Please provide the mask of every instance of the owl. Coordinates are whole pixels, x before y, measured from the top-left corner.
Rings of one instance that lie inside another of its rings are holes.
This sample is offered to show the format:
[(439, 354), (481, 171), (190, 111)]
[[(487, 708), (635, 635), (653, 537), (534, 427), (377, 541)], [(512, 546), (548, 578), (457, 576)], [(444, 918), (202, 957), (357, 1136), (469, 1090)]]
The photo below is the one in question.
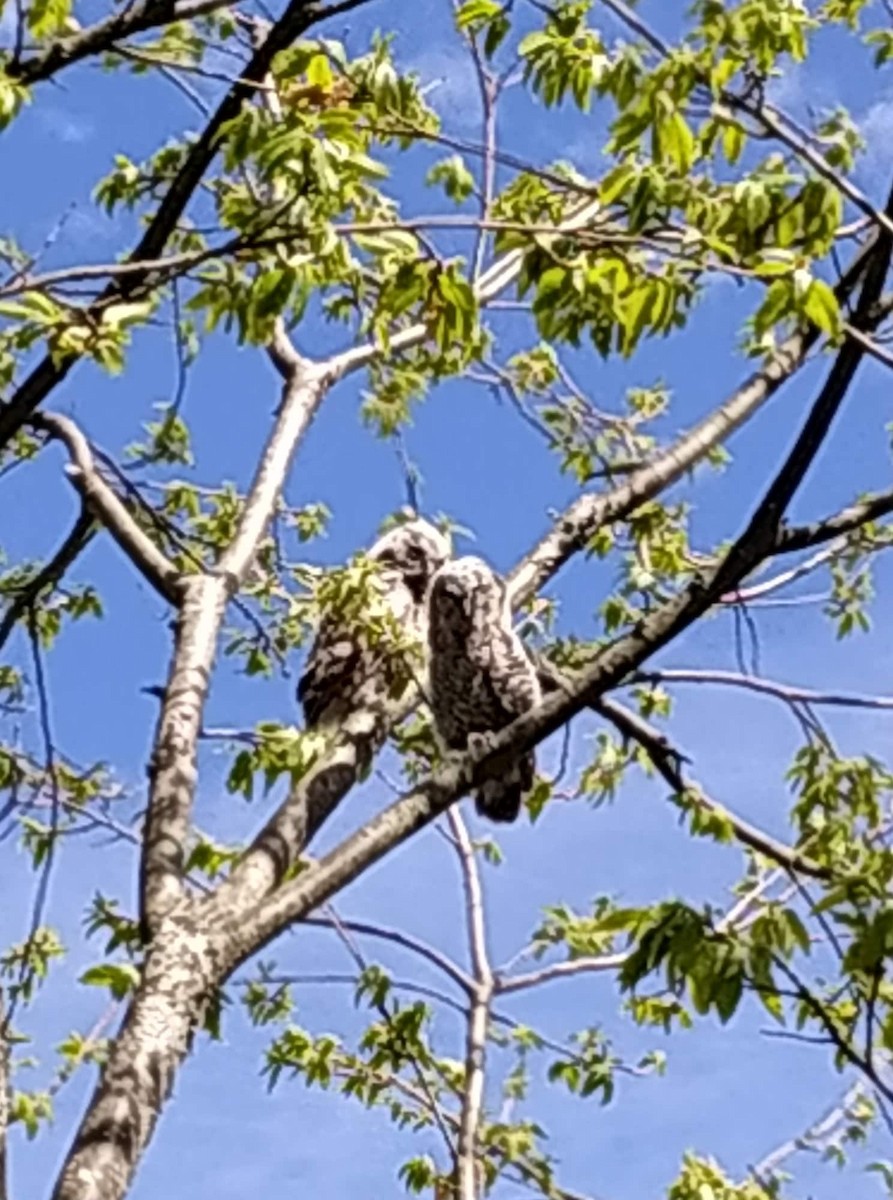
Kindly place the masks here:
[[(368, 709), (390, 696), (400, 695), (413, 675), (408, 655), (388, 653), (388, 647), (373, 640), (360, 628), (332, 614), (323, 617), (297, 689), (307, 728), (338, 726), (357, 709)], [(390, 615), (408, 641), (424, 646), (426, 626), (426, 597), (433, 574), (448, 560), (451, 552), (449, 539), (424, 519), (414, 519), (389, 530), (365, 554), (379, 568), (370, 585), (376, 610), (360, 615), (381, 626), (381, 615)]]
[[(438, 734), (448, 750), (465, 750), (471, 737), (499, 731), (540, 703), (541, 695), (537, 673), (519, 637), (513, 630), (505, 583), (481, 558), (466, 556), (445, 564), (434, 577), (428, 602), (429, 698)], [(531, 751), (518, 759), (501, 778), (485, 781), (475, 797), (477, 811), (495, 822), (515, 821), (525, 795), (533, 786), (536, 763)]]

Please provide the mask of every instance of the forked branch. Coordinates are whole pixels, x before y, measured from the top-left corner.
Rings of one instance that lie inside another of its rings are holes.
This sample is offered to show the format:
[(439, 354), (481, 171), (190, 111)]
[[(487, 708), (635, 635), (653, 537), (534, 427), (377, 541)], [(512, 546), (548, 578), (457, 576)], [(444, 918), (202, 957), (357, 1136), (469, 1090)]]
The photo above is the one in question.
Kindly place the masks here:
[(120, 499), (99, 473), (88, 440), (72, 419), (56, 414), (45, 414), (31, 420), (34, 427), (61, 441), (68, 452), (70, 462), (65, 472), (81, 497), (85, 507), (109, 533), (144, 578), (173, 606), (179, 603), (180, 572), (138, 525)]

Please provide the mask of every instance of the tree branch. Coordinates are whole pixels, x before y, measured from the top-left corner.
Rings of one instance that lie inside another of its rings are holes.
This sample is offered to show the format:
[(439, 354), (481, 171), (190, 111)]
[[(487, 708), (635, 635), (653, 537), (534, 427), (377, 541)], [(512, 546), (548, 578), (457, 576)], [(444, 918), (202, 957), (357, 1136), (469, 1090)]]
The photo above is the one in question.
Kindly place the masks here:
[[(56, 414), (46, 414), (31, 420), (34, 427), (61, 441), (68, 452), (71, 461), (65, 472), (80, 495), (85, 507), (108, 532), (141, 574), (170, 604), (178, 605), (180, 597), (180, 573), (164, 554), (138, 526), (123, 503), (99, 474), (87, 439), (72, 419)], [(77, 553), (70, 550), (65, 566), (69, 565)], [(90, 539), (82, 536), (82, 545)]]
[(788, 1159), (803, 1150), (823, 1151), (832, 1143), (835, 1136), (841, 1132), (841, 1127), (850, 1121), (854, 1110), (860, 1102), (867, 1098), (865, 1088), (861, 1081), (849, 1087), (838, 1103), (799, 1135), (783, 1143), (763, 1158), (749, 1173), (764, 1187), (767, 1179), (776, 1175), (780, 1166)]
[(638, 672), (633, 681), (652, 683), (708, 683), (733, 686), (775, 697), (789, 704), (823, 705), (850, 708), (882, 710), (893, 710), (893, 698), (830, 693), (795, 687), (757, 677), (722, 670), (666, 668)]
[(121, 1028), (110, 1047), (109, 1056), (53, 1192), (53, 1200), (123, 1200), (139, 1160), (152, 1135), (161, 1110), (170, 1095), (176, 1071), (189, 1052), (195, 1029), (201, 1022), (210, 997), (225, 965), (217, 945), (198, 921), (182, 911), (162, 928), (146, 959), (142, 979)]
[(153, 936), (163, 917), (184, 899), (183, 859), (196, 783), (196, 755), (205, 702), (227, 600), (235, 593), (249, 571), (278, 502), (292, 458), (329, 388), (331, 373), (308, 365), (298, 357), (288, 358), (281, 342), (274, 339), (272, 353), (285, 377), (278, 411), (232, 540), (213, 575), (193, 576), (186, 581), (181, 615), (177, 626), (174, 652), (156, 734), (150, 772), (151, 783), (141, 873), (141, 908), (144, 939)]
[[(429, 945), (399, 930), (363, 921), (339, 917), (340, 925), (345, 929), (358, 934), (380, 939), (399, 946), (423, 958), (444, 973), (466, 993), (470, 991), (473, 985), (472, 979), (448, 957)], [(323, 915), (313, 915), (305, 918), (302, 924), (313, 927), (334, 928), (336, 923), (333, 918)]]
[(34, 57), (6, 64), (6, 74), (28, 85), (48, 79), (69, 65), (108, 50), (117, 42), (150, 29), (208, 14), (231, 4), (233, 0), (194, 0), (175, 5), (158, 4), (157, 0), (140, 0), (121, 11), (82, 30), (78, 33), (51, 43), (39, 54)]
[(686, 798), (691, 805), (713, 816), (731, 828), (740, 842), (789, 871), (798, 872), (826, 880), (831, 875), (828, 869), (813, 862), (800, 852), (787, 846), (730, 812), (726, 807), (709, 797), (697, 783), (686, 780), (681, 765), (682, 757), (661, 733), (642, 718), (610, 698), (593, 702), (592, 709), (614, 724), (625, 738), (633, 740), (645, 750), (655, 769), (678, 796)]
[(843, 539), (839, 539), (826, 546), (796, 566), (755, 584), (741, 587), (721, 597), (721, 603), (729, 605), (738, 605), (745, 604), (782, 589), (811, 573), (829, 561), (846, 546)]
[(873, 494), (837, 513), (807, 525), (781, 528), (778, 533), (775, 547), (776, 553), (788, 553), (819, 545), (863, 526), (893, 512), (893, 489)]
[[(584, 493), (564, 511), (548, 533), (508, 578), (514, 602), (518, 604), (536, 592), (572, 554), (582, 549), (597, 530), (628, 515), (641, 505), (675, 482), (756, 413), (803, 364), (819, 336), (815, 327), (793, 333), (771, 357), (765, 366), (758, 370), (718, 408), (666, 450), (633, 474), (622, 484), (608, 493)], [(835, 289), (840, 302), (851, 293), (871, 260), (876, 243), (875, 239), (856, 255)], [(872, 321), (882, 319), (879, 311), (872, 314)], [(892, 298), (884, 307), (885, 312), (893, 307)], [(860, 354), (852, 342), (848, 346)]]
[(458, 1200), (477, 1200), (482, 1193), (482, 1174), (479, 1164), (479, 1133), (482, 1117), (486, 1062), (486, 1045), (491, 1005), (494, 992), (494, 982), (486, 941), (482, 888), (474, 851), (464, 820), (455, 807), (447, 813), (462, 874), (470, 955), (474, 980), (466, 1027), (465, 1068), (459, 1126), (456, 1171), (458, 1187)]

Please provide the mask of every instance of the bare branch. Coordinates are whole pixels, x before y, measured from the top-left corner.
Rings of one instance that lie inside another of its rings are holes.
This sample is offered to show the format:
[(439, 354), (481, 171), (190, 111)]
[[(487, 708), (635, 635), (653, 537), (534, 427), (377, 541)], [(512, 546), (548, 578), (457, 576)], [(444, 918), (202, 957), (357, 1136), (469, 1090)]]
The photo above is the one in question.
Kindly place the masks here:
[(846, 544), (843, 539), (839, 539), (794, 567), (759, 583), (739, 588), (720, 598), (720, 603), (732, 605), (748, 603), (784, 588), (811, 573), (832, 559)]
[[(180, 575), (177, 569), (138, 526), (123, 503), (99, 474), (87, 439), (72, 419), (56, 414), (45, 414), (32, 421), (34, 427), (61, 441), (67, 449), (71, 461), (65, 472), (81, 497), (85, 507), (110, 534), (144, 578), (171, 604), (178, 605)], [(69, 562), (75, 557), (71, 554)]]
[(833, 539), (843, 534), (848, 533), (893, 512), (893, 490), (873, 494), (841, 511), (809, 525), (792, 527), (782, 527), (779, 531), (776, 544), (776, 553), (786, 553), (801, 550)]
[(708, 796), (696, 783), (686, 780), (681, 766), (682, 756), (674, 750), (665, 737), (641, 717), (613, 700), (603, 699), (593, 703), (592, 707), (618, 728), (625, 738), (633, 740), (642, 746), (657, 771), (678, 796), (686, 798), (691, 805), (709, 814), (730, 827), (739, 841), (788, 870), (826, 879), (830, 873), (827, 868), (814, 863), (800, 852), (785, 845), (751, 825)]
[(479, 1133), (482, 1117), (486, 1062), (486, 1045), (491, 1004), (494, 993), (494, 981), (486, 941), (482, 888), (474, 852), (465, 822), (455, 807), (447, 813), (462, 872), (469, 945), (474, 981), (466, 1029), (465, 1070), (460, 1117), (456, 1170), (459, 1200), (477, 1200), (482, 1193), (482, 1173), (479, 1163)]
[(870, 1058), (861, 1053), (851, 1042), (839, 1022), (820, 999), (800, 978), (790, 964), (778, 955), (773, 953), (772, 961), (777, 970), (783, 974), (794, 988), (797, 997), (812, 1014), (842, 1058), (862, 1073), (882, 1096), (889, 1101), (893, 1101), (893, 1088), (884, 1083)]
[(151, 782), (142, 871), (142, 917), (144, 938), (153, 935), (161, 918), (184, 898), (183, 857), (196, 781), (196, 750), (202, 724), (202, 716), (226, 603), (247, 576), (280, 497), (294, 452), (328, 391), (331, 373), (289, 357), (281, 343), (274, 338), (272, 355), (285, 375), (281, 401), (234, 535), (213, 576), (189, 577), (184, 583), (184, 596), (168, 683), (164, 695), (150, 771)]
[(582, 974), (616, 972), (622, 967), (629, 955), (625, 952), (597, 956), (585, 956), (549, 965), (540, 969), (526, 973), (507, 977), (497, 976), (495, 991), (499, 996), (536, 987), (546, 983)]
[[(399, 930), (368, 922), (338, 917), (342, 927), (352, 932), (386, 941), (404, 948), (421, 957), (436, 967), (445, 974), (467, 994), (473, 986), (473, 980), (449, 958), (430, 945)], [(302, 924), (315, 927), (334, 928), (335, 924), (333, 918), (323, 915), (310, 915), (303, 920)]]
[(328, 390), (333, 374), (325, 368), (309, 364), (285, 350), (284, 333), (280, 328), (271, 345), (271, 356), (285, 379), (275, 430), (267, 444), (248, 493), (236, 535), (220, 561), (219, 570), (227, 576), (231, 592), (235, 592), (247, 576), (264, 535), (273, 516), (288, 470), (297, 447), (313, 419)]
[(666, 668), (639, 672), (635, 679), (651, 683), (671, 683), (718, 684), (736, 687), (775, 697), (790, 704), (824, 705), (838, 707), (883, 710), (893, 710), (893, 698), (823, 692), (786, 685), (758, 677), (720, 670), (704, 669)]
[(765, 1181), (774, 1175), (785, 1161), (801, 1151), (808, 1150), (821, 1152), (826, 1149), (841, 1132), (841, 1128), (851, 1120), (853, 1112), (868, 1095), (861, 1081), (849, 1087), (837, 1104), (796, 1137), (781, 1144), (753, 1167), (751, 1172), (754, 1178), (763, 1185)]

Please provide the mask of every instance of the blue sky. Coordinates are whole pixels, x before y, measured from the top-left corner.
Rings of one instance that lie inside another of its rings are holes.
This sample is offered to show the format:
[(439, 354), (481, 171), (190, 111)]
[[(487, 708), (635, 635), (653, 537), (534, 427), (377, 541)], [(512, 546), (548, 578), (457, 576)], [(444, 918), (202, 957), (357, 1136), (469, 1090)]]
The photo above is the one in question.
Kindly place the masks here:
[[(665, 1079), (621, 1080), (617, 1098), (606, 1110), (536, 1083), (529, 1109), (550, 1130), (564, 1185), (616, 1200), (660, 1196), (688, 1147), (714, 1154), (736, 1175), (814, 1119), (845, 1088), (822, 1050), (763, 1037), (764, 1018), (749, 1001), (725, 1030), (711, 1018), (671, 1040), (619, 1019), (613, 981), (605, 976), (556, 985), (503, 1006), (555, 1038), (583, 1025), (602, 1023), (626, 1060), (657, 1046), (669, 1054)], [(133, 1187), (134, 1200), (166, 1195), (218, 1200), (299, 1189), (332, 1197), (399, 1195), (395, 1164), (425, 1145), (394, 1133), (384, 1117), (288, 1083), (270, 1097), (259, 1075), (264, 1040), (235, 1013), (220, 1045), (200, 1040)], [(493, 960), (506, 961), (524, 944), (544, 905), (561, 901), (582, 908), (603, 892), (637, 904), (672, 896), (723, 903), (741, 864), (736, 850), (693, 842), (680, 830), (662, 787), (634, 776), (612, 806), (555, 805), (534, 828), (523, 822), (502, 835), (506, 863), (485, 870)], [(36, 249), (75, 203), (43, 266), (107, 260), (133, 241), (131, 219), (107, 220), (90, 210), (89, 192), (117, 152), (137, 159), (196, 119), (180, 95), (157, 83), (79, 68), (39, 90), (35, 105), (5, 134), (0, 226)], [(164, 678), (169, 644), (166, 609), (103, 539), (82, 556), (73, 577), (100, 583), (106, 618), (70, 627), (48, 660), (54, 732), (60, 746), (78, 761), (108, 760), (141, 806), (155, 706), (139, 689)], [(417, 413), (407, 443), (424, 476), (423, 504), (474, 530), (474, 550), (506, 570), (534, 543), (575, 490), (533, 432), (480, 387), (454, 382), (443, 386)], [(796, 726), (779, 703), (730, 690), (709, 691), (680, 687), (671, 731), (706, 789), (748, 819), (783, 837), (787, 797), (782, 774), (798, 744)], [(361, 380), (348, 380), (331, 396), (297, 457), (285, 494), (294, 505), (323, 500), (335, 513), (328, 538), (309, 549), (314, 562), (337, 563), (372, 538), (381, 519), (404, 500), (394, 451), (363, 428), (357, 416)], [(689, 428), (748, 373), (735, 348), (745, 303), (735, 288), (712, 286), (685, 333), (644, 346), (632, 362), (603, 363), (587, 350), (570, 357), (578, 381), (597, 402), (615, 403), (626, 388), (666, 380), (674, 394), (669, 428)], [(197, 482), (245, 482), (276, 402), (277, 380), (262, 354), (214, 336), (190, 376), (185, 407), (194, 431)], [(43, 1054), (72, 1028), (88, 1028), (106, 1006), (103, 995), (75, 983), (84, 966), (101, 958), (101, 945), (82, 938), (83, 910), (98, 887), (133, 908), (136, 860), (130, 847), (81, 838), (61, 857), (52, 881), (51, 913), (71, 951), (39, 1006), (21, 1022)], [(874, 634), (837, 644), (816, 606), (758, 610), (762, 668), (769, 678), (812, 687), (875, 693), (889, 692), (893, 658), (882, 620), (893, 592), (893, 567), (879, 560)], [(337, 901), (340, 914), (401, 926), (464, 961), (463, 919), (456, 865), (443, 841), (430, 830), (371, 871)], [(701, 550), (741, 529), (750, 502), (776, 466), (823, 375), (816, 361), (733, 441), (733, 466), (722, 476), (703, 469), (673, 492), (693, 504), (693, 540)], [(871, 488), (889, 486), (889, 382), (879, 368), (865, 365), (832, 440), (793, 507), (793, 520), (819, 516)], [(51, 399), (54, 409), (74, 415), (102, 447), (120, 451), (175, 387), (175, 360), (165, 330), (138, 336), (126, 374), (112, 381), (83, 364)], [(814, 64), (784, 75), (776, 99), (802, 116), (809, 104), (848, 103), (872, 142), (859, 181), (877, 200), (886, 189), (893, 98), (888, 77), (823, 33)], [(0, 481), (3, 545), (10, 560), (45, 554), (59, 543), (76, 510), (54, 449)], [(432, 93), (453, 132), (474, 138), (476, 102), (442, 4), (424, 0), (402, 17), (397, 57), (443, 83)], [(545, 118), (517, 94), (510, 99), (502, 133), (507, 147), (541, 162), (564, 154), (595, 171), (601, 116)], [(213, 687), (206, 724), (236, 726), (294, 718), (295, 663), (290, 679), (245, 680), (224, 665)], [(13, 1191), (23, 1196), (45, 1195), (91, 1084), (85, 1077), (60, 1094), (55, 1127), (34, 1147), (13, 1136)], [(228, 758), (214, 745), (203, 749), (196, 818), (222, 841), (248, 835), (268, 814), (276, 796), (246, 804), (223, 791)], [(660, 665), (736, 668), (731, 614), (721, 612), (659, 655)], [(562, 599), (562, 626), (587, 636), (611, 575), (596, 564), (576, 562), (548, 590)], [(30, 877), (14, 840), (0, 841), (0, 943), (21, 939), (27, 927)], [(348, 1037), (360, 1027), (348, 990), (322, 985), (298, 989), (298, 1022)], [(351, 970), (341, 946), (317, 930), (286, 935), (270, 954), (284, 971)], [(890, 715), (847, 713), (827, 717), (843, 753), (886, 753)], [(376, 779), (342, 807), (319, 843), (327, 847), (390, 797)], [(841, 1193), (835, 1172), (806, 1162), (799, 1193), (826, 1200)], [(351, 50), (398, 11), (380, 4), (347, 19)], [(437, 197), (420, 191), (417, 155), (401, 174), (409, 210), (435, 212)], [(459, 1058), (462, 1033), (454, 1015), (436, 1017), (435, 1045)], [(419, 982), (440, 982), (405, 956), (385, 955), (371, 942), (365, 951)], [(301, 349), (318, 355), (337, 344), (338, 333), (315, 325), (300, 334)], [(584, 762), (596, 724), (584, 715), (574, 725), (572, 763)], [(855, 1200), (880, 1194), (877, 1180), (856, 1175), (846, 1186)], [(36, 1086), (47, 1074), (40, 1067), (22, 1075), (22, 1086)], [(514, 346), (518, 333), (500, 324), (500, 346)], [(557, 745), (541, 753), (547, 770), (558, 763)], [(32, 745), (37, 731), (28, 717), (22, 734)]]

